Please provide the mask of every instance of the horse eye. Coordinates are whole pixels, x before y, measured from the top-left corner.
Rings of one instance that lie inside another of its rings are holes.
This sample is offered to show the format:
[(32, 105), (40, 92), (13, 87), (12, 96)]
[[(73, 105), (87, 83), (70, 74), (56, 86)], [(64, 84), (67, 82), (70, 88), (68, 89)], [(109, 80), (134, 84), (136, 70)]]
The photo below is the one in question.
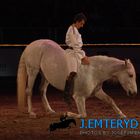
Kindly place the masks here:
[(129, 78), (130, 76), (132, 79), (133, 75), (134, 74), (129, 74)]

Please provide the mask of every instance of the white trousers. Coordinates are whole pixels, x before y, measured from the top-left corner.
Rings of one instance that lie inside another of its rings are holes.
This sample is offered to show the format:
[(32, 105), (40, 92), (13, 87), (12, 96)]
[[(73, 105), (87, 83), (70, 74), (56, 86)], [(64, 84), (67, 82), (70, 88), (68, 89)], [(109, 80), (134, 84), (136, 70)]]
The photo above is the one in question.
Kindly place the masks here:
[(77, 74), (78, 70), (78, 69), (81, 64), (81, 59), (85, 57), (85, 52), (82, 50), (78, 50), (66, 49), (65, 51), (66, 53), (68, 66), (69, 72), (70, 75), (70, 72), (76, 72)]

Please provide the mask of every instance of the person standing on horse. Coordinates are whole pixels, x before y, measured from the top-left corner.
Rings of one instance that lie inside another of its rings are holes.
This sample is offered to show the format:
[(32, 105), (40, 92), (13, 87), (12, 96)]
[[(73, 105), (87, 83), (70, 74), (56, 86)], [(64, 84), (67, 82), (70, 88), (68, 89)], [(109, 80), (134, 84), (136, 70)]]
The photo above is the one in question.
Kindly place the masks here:
[(68, 47), (68, 49), (66, 49), (66, 53), (68, 60), (69, 72), (69, 76), (67, 78), (65, 85), (64, 94), (64, 98), (68, 101), (73, 90), (74, 84), (74, 79), (77, 74), (78, 70), (78, 68), (81, 64), (88, 65), (90, 64), (89, 60), (84, 51), (85, 50), (82, 50), (83, 43), (81, 35), (78, 30), (83, 27), (85, 23), (87, 20), (86, 16), (82, 13), (78, 13), (74, 18), (73, 23), (74, 24), (70, 25), (67, 31), (65, 41)]

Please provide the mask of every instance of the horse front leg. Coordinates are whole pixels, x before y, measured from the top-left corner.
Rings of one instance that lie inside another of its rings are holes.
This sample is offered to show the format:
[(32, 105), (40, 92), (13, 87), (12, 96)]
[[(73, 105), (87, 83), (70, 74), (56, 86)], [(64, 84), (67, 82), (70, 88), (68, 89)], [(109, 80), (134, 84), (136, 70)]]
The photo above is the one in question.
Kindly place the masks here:
[(119, 114), (120, 118), (124, 118), (127, 116), (122, 113), (122, 112), (117, 106), (113, 99), (103, 91), (102, 87), (98, 92), (95, 93), (95, 96), (99, 99), (110, 105), (117, 114), (118, 116)]
[(71, 117), (82, 118), (83, 118), (87, 117), (85, 105), (85, 97), (81, 96), (74, 95), (73, 97), (76, 103), (76, 104), (78, 111), (79, 114), (74, 113), (70, 112), (67, 112), (67, 115)]

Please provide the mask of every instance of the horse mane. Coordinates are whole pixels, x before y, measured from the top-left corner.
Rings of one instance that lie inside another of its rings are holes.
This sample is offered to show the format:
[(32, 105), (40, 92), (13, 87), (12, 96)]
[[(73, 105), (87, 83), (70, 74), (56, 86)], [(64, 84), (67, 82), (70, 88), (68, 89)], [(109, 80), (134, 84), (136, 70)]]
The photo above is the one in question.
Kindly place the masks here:
[(117, 62), (123, 61), (122, 62), (124, 61), (119, 59), (118, 58), (106, 56), (107, 55), (99, 55), (95, 56), (92, 56), (88, 58), (91, 60), (91, 64), (97, 62), (95, 61), (102, 62), (106, 63), (104, 62), (108, 63), (111, 62), (109, 63), (113, 63), (114, 61)]
[(113, 66), (115, 70), (119, 65), (120, 68), (121, 64), (124, 65), (125, 63), (126, 62), (117, 58), (107, 56), (101, 55), (97, 55), (99, 56), (95, 56), (89, 57), (90, 63), (91, 65), (99, 69), (100, 70), (104, 69), (106, 66), (108, 69), (108, 70), (112, 69)]

